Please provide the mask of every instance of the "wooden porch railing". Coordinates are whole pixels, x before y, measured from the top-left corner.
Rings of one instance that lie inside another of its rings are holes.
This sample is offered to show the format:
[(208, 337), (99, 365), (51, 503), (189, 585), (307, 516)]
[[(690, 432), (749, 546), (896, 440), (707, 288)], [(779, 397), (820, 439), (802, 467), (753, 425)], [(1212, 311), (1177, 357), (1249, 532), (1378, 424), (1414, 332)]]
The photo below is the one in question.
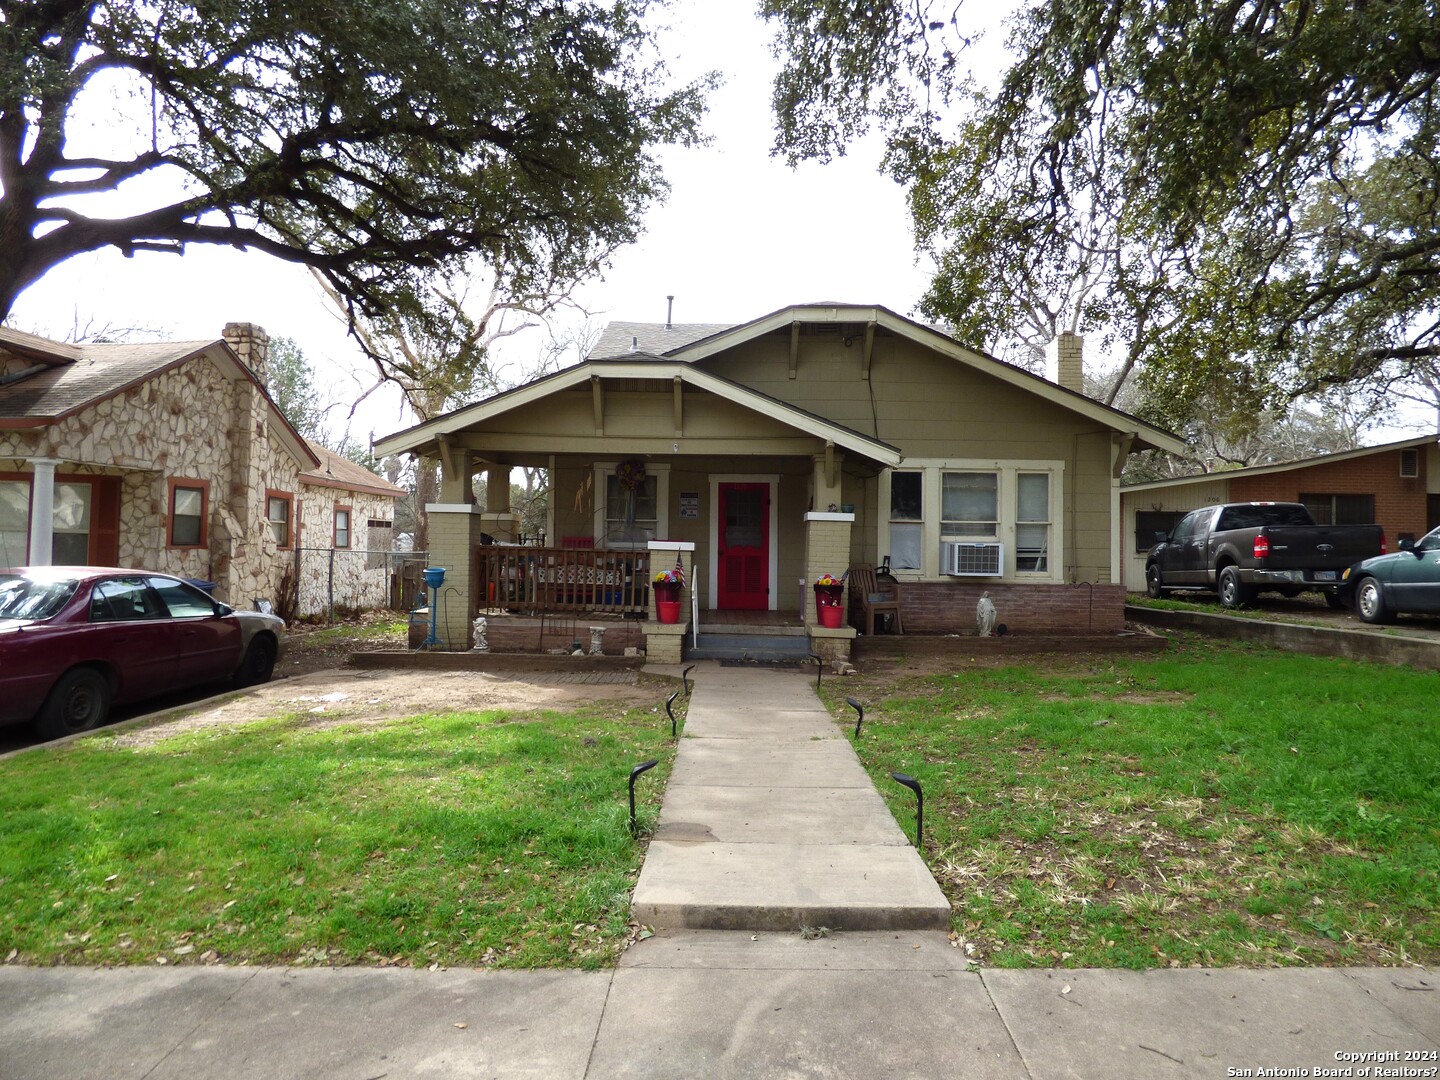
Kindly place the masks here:
[(481, 608), (517, 610), (525, 613), (594, 611), (639, 613), (649, 610), (649, 551), (615, 551), (594, 549), (488, 545), (476, 547), (477, 575), (480, 586), (479, 601)]

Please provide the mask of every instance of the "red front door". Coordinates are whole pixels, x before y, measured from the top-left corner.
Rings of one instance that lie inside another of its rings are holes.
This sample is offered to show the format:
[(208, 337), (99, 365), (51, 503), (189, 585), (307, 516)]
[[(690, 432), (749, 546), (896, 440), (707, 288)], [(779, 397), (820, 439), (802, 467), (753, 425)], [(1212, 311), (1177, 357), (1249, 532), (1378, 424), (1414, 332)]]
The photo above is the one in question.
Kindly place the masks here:
[(767, 610), (770, 606), (769, 564), (770, 560), (770, 522), (769, 487), (768, 483), (720, 483), (718, 490), (719, 535), (718, 541), (717, 608), (727, 610)]

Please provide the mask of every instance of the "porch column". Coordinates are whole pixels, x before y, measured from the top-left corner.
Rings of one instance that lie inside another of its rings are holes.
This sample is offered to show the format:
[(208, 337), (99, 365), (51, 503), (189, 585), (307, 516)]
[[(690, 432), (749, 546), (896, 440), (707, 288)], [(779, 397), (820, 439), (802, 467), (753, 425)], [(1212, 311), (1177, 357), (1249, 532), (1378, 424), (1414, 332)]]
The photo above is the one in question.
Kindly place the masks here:
[[(803, 612), (805, 623), (814, 651), (827, 660), (849, 660), (851, 642), (857, 635), (856, 630), (843, 622), (839, 628), (826, 628), (819, 624), (812, 585), (826, 574), (838, 577), (847, 573), (851, 560), (851, 531), (856, 516), (852, 513), (810, 512), (805, 515), (806, 529), (806, 593)], [(849, 582), (842, 598), (842, 610), (848, 611)]]
[(518, 538), (518, 523), (511, 507), (510, 491), (512, 467), (507, 465), (492, 465), (487, 468), (486, 505), (483, 517), (484, 531), (493, 536), (501, 543), (514, 543)]
[(478, 607), (475, 552), (482, 530), (482, 515), (478, 509), (467, 501), (459, 503), (433, 503), (426, 506), (430, 524), (430, 566), (446, 568), (445, 579), (440, 588), (436, 614), (437, 634), (446, 650), (462, 651), (470, 649), (473, 620)]
[(54, 496), (55, 468), (60, 462), (56, 459), (44, 458), (34, 458), (30, 460), (34, 475), (30, 502), (29, 539), (29, 566), (52, 566), (53, 556)]
[(683, 658), (684, 637), (689, 628), (695, 543), (680, 541), (651, 541), (648, 545), (650, 556), (649, 578), (652, 582), (656, 573), (673, 569), (677, 560), (683, 568), (686, 584), (680, 593), (680, 620), (674, 624), (659, 623), (655, 589), (651, 586), (649, 597), (649, 619), (645, 627), (647, 664), (680, 664)]

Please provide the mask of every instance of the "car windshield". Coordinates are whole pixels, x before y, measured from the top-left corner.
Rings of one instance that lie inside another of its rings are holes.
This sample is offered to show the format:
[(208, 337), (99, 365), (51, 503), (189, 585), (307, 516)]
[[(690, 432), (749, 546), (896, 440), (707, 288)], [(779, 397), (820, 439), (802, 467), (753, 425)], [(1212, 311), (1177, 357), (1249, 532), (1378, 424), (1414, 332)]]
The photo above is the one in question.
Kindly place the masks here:
[(38, 579), (16, 575), (0, 576), (0, 621), (31, 621), (44, 620), (53, 617), (75, 593), (79, 581), (73, 578), (54, 578)]

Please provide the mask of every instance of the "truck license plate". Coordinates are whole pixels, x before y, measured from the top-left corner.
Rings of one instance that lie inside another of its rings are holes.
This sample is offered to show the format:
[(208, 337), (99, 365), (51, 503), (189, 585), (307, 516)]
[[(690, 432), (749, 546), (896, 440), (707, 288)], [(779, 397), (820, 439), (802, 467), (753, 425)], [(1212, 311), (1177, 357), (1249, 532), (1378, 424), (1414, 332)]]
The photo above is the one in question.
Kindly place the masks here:
[(1337, 577), (1337, 572), (1332, 570), (1327, 570), (1323, 571), (1317, 571), (1314, 578), (1318, 581), (1335, 581)]

